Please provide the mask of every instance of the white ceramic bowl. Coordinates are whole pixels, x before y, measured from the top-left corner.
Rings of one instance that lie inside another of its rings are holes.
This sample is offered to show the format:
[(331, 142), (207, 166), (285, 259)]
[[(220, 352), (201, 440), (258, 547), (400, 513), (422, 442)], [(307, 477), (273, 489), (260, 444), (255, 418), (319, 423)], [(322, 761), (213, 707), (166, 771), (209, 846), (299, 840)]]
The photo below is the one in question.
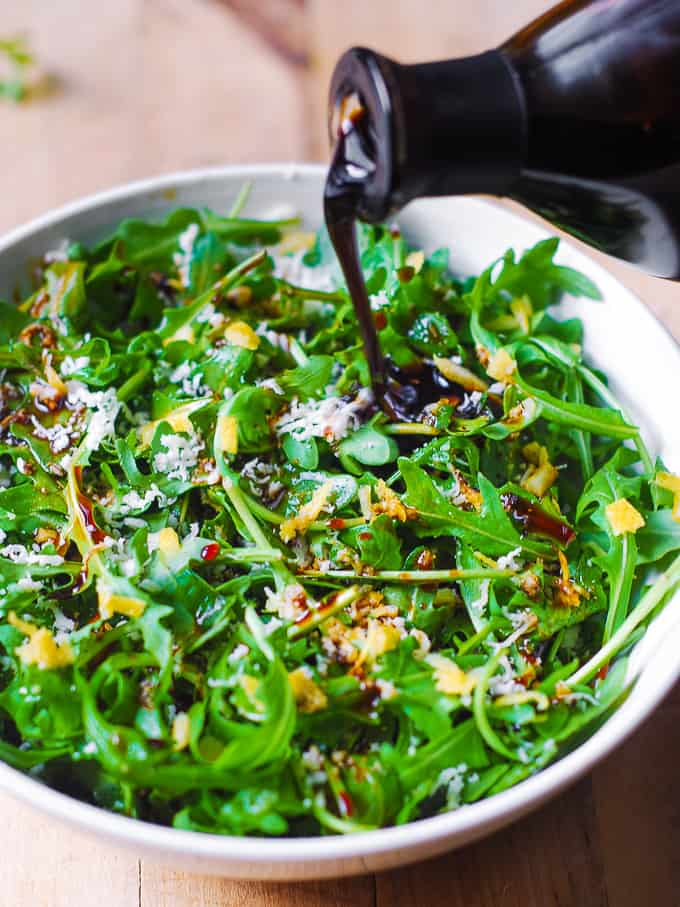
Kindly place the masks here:
[[(631, 659), (630, 669), (638, 678), (631, 696), (608, 722), (575, 751), (519, 785), (485, 801), (409, 825), (348, 836), (305, 839), (263, 839), (227, 837), (174, 830), (118, 816), (67, 797), (0, 763), (0, 788), (52, 816), (175, 867), (242, 878), (277, 879), (317, 878), (380, 870), (424, 858), (470, 842), (505, 825), (533, 809), (584, 774), (625, 739), (663, 699), (680, 675), (680, 601), (678, 597), (657, 617)], [(123, 217), (159, 218), (175, 206), (209, 206), (218, 211), (227, 211), (245, 180), (254, 182), (246, 212), (259, 217), (281, 204), (292, 205), (311, 229), (320, 225), (324, 168), (312, 165), (269, 165), (234, 167), (177, 174), (132, 184), (82, 200), (42, 217), (0, 239), (0, 298), (9, 298), (16, 284), (25, 282), (27, 260), (57, 245), (64, 237), (89, 243), (101, 237)], [(600, 287), (605, 301), (565, 300), (562, 313), (586, 319), (586, 352), (591, 362), (607, 370), (613, 388), (637, 424), (641, 425), (652, 452), (661, 454), (671, 468), (680, 468), (680, 422), (677, 418), (677, 389), (680, 384), (680, 352), (672, 339), (628, 290), (580, 252), (563, 242), (558, 259), (588, 274)], [(454, 268), (462, 273), (476, 273), (511, 245), (520, 250), (547, 236), (546, 231), (489, 202), (468, 198), (422, 201), (411, 206), (399, 220), (407, 235), (428, 249), (448, 244)]]

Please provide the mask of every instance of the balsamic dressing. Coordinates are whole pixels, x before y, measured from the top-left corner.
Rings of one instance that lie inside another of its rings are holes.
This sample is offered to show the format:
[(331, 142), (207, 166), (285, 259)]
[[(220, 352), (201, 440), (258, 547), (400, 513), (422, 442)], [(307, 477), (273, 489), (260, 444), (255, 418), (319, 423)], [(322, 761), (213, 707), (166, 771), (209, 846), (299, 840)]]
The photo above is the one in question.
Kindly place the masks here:
[(342, 269), (358, 320), (374, 393), (378, 402), (382, 403), (386, 395), (386, 369), (362, 272), (356, 232), (356, 201), (363, 181), (372, 167), (368, 134), (364, 129), (364, 110), (356, 101), (351, 109), (347, 109), (354, 99), (349, 96), (342, 99), (338, 113), (337, 140), (324, 192), (324, 211), (327, 229)]
[(510, 493), (501, 495), (501, 501), (506, 511), (517, 521), (521, 524), (527, 533), (534, 533), (550, 537), (561, 545), (567, 546), (575, 539), (575, 532), (568, 524), (549, 514), (541, 507), (515, 494)]
[(460, 389), (449, 382), (434, 366), (421, 362), (407, 371), (399, 368), (381, 352), (376, 322), (364, 281), (356, 232), (357, 208), (366, 180), (373, 177), (372, 141), (364, 111), (354, 95), (342, 98), (338, 108), (337, 139), (324, 193), (324, 210), (327, 229), (342, 269), (358, 320), (376, 401), (393, 421), (409, 421), (420, 413), (424, 406), (444, 396), (456, 396)]

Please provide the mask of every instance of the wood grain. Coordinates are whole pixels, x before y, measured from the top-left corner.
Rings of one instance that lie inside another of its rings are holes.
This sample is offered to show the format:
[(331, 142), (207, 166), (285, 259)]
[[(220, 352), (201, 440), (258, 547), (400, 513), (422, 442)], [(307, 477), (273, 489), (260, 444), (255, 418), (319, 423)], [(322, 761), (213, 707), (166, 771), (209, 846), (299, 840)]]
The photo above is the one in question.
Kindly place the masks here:
[(611, 904), (617, 907), (637, 907), (644, 904), (659, 904), (680, 905), (680, 781), (678, 777), (680, 750), (680, 708), (672, 695), (661, 709), (646, 723), (624, 747), (594, 771), (593, 781), (599, 838), (606, 869), (606, 884)]
[[(339, 53), (358, 42), (408, 61), (477, 52), (499, 41), (550, 4), (545, 0), (454, 2), (446, 0), (221, 0), (119, 0), (113, 5), (75, 0), (24, 0), (2, 5), (1, 34), (26, 33), (44, 68), (58, 77), (60, 89), (51, 97), (25, 106), (0, 105), (0, 230), (7, 229), (67, 200), (125, 180), (186, 167), (241, 161), (326, 158), (325, 109), (328, 78)], [(680, 794), (677, 777), (680, 760), (680, 685), (638, 734), (584, 780), (536, 814), (478, 844), (427, 863), (378, 876), (308, 884), (248, 884), (173, 872), (72, 832), (4, 797), (0, 798), (0, 904), (69, 907), (237, 907), (510, 907), (680, 907)], [(626, 266), (606, 260), (606, 266), (635, 291), (680, 338), (680, 288), (644, 276)]]
[(377, 907), (398, 904), (402, 907), (417, 907), (426, 903), (432, 907), (491, 907), (524, 907), (528, 904), (546, 907), (583, 904), (589, 907), (607, 907), (607, 898), (604, 882), (604, 869), (600, 852), (590, 779), (585, 779), (545, 809), (478, 844), (433, 860), (377, 877)]
[(224, 907), (346, 907), (374, 907), (375, 887), (373, 876), (364, 876), (348, 879), (299, 883), (251, 883), (235, 882), (213, 877), (198, 877), (183, 873), (177, 873), (143, 863), (141, 881), (142, 897), (140, 907)]
[(45, 817), (28, 810), (7, 797), (0, 799), (0, 903), (5, 907), (88, 907), (95, 904), (108, 907), (138, 907), (141, 868), (138, 858), (98, 842), (90, 841), (82, 834), (67, 830)]

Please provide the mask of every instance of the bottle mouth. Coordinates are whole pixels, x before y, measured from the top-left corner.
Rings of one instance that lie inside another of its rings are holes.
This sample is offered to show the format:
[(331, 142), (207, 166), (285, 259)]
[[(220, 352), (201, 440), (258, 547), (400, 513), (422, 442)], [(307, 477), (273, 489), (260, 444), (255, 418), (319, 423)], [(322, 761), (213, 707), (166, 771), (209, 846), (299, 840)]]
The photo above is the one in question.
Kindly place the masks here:
[(329, 133), (334, 152), (326, 188), (326, 198), (341, 196), (351, 200), (352, 212), (363, 220), (374, 223), (385, 220), (391, 213), (391, 201), (394, 181), (392, 104), (385, 76), (390, 61), (365, 48), (356, 47), (347, 51), (338, 62), (332, 76), (329, 97)]

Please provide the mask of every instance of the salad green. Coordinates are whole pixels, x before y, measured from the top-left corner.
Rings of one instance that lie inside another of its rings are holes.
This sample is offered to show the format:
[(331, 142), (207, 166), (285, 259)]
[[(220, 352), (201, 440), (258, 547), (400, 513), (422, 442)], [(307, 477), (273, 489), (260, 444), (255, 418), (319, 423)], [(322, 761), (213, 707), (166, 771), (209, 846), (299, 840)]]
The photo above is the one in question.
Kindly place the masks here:
[(0, 758), (50, 785), (110, 810), (179, 828), (239, 835), (315, 835), (384, 827), (462, 807), (515, 785), (570, 749), (596, 728), (627, 694), (626, 653), (680, 581), (680, 480), (653, 459), (601, 374), (583, 361), (581, 321), (557, 319), (550, 310), (563, 292), (599, 298), (589, 278), (554, 262), (557, 240), (542, 241), (519, 257), (511, 251), (477, 277), (453, 277), (447, 251), (410, 250), (396, 229), (361, 227), (362, 262), (382, 343), (397, 375), (433, 392), (411, 422), (392, 422), (374, 404), (354, 313), (323, 230), (313, 238), (288, 221), (268, 222), (240, 218), (241, 197), (230, 215), (180, 208), (160, 224), (129, 220), (92, 249), (73, 242), (45, 255), (31, 296), (0, 308)]

